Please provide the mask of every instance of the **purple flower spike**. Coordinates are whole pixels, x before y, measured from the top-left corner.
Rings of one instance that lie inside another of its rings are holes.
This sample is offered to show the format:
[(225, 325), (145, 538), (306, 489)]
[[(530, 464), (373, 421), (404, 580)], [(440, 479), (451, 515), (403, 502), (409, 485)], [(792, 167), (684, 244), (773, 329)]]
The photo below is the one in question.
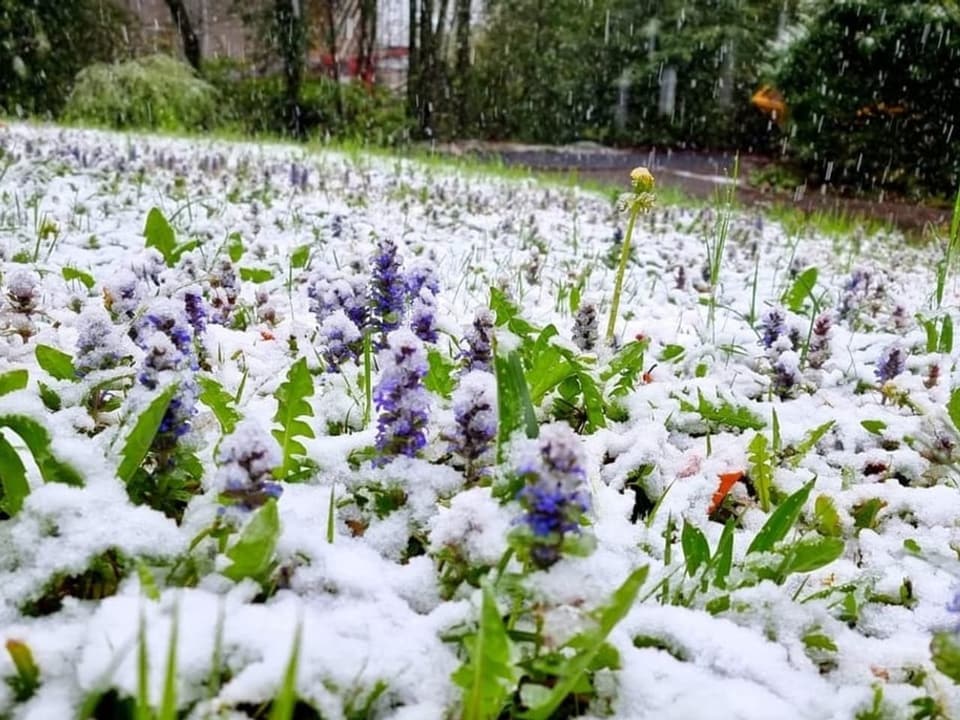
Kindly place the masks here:
[(380, 353), (378, 358), (382, 373), (379, 383), (374, 390), (374, 400), (379, 413), (376, 446), (381, 456), (374, 461), (375, 465), (382, 466), (390, 462), (398, 455), (413, 457), (426, 443), (425, 431), (428, 419), (429, 397), (421, 382), (429, 369), (422, 342), (410, 330), (400, 329), (388, 335), (387, 345)]
[(391, 239), (381, 239), (378, 244), (378, 249), (373, 258), (373, 267), (371, 279), (370, 294), (373, 317), (378, 331), (385, 333), (392, 331), (399, 327), (402, 319), (406, 294), (405, 280), (400, 271), (400, 263), (396, 244)]
[(889, 381), (904, 371), (906, 366), (906, 352), (898, 344), (894, 344), (887, 347), (880, 356), (875, 369), (875, 375), (879, 383), (884, 383)]

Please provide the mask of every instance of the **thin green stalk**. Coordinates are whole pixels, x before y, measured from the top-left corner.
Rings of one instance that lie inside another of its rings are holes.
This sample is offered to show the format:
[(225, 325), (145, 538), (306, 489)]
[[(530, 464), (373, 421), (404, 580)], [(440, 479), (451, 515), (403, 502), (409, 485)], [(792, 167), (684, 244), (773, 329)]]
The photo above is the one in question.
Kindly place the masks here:
[(369, 425), (372, 415), (372, 363), (373, 365), (371, 338), (369, 333), (365, 333), (363, 340), (364, 365), (363, 369), (364, 375), (364, 386), (365, 400), (363, 420), (363, 428)]
[(627, 229), (625, 234), (616, 276), (606, 334), (606, 341), (608, 345), (612, 345), (614, 341), (616, 320), (619, 309), (623, 281), (630, 255), (632, 235), (637, 218), (642, 210), (641, 206), (637, 204), (631, 209)]

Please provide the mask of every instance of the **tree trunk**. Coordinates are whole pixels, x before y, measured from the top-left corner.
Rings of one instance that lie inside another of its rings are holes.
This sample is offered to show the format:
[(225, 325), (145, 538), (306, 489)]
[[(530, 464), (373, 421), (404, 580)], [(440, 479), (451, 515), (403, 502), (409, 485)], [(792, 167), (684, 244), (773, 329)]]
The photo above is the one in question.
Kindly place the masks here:
[(186, 59), (195, 70), (200, 70), (202, 59), (200, 40), (193, 27), (183, 0), (166, 0), (172, 19), (178, 30)]
[(408, 57), (407, 80), (407, 111), (409, 118), (419, 119), (418, 101), (419, 91), (419, 79), (421, 73), (418, 34), (418, 0), (408, 0), (409, 4), (408, 9)]
[(457, 132), (462, 136), (466, 134), (469, 120), (470, 70), (470, 46), (471, 0), (456, 0), (456, 51), (454, 75), (455, 79), (457, 111)]
[(342, 123), (344, 116), (343, 104), (340, 80), (338, 49), (337, 4), (338, 0), (325, 0), (327, 49), (331, 62), (331, 78), (334, 82), (335, 104), (338, 121)]
[(358, 73), (362, 81), (368, 85), (373, 84), (375, 72), (374, 55), (376, 44), (378, 18), (377, 13), (377, 0), (360, 0), (360, 32), (358, 66)]
[(274, 17), (278, 46), (284, 67), (285, 95), (285, 106), (284, 110), (286, 125), (295, 137), (302, 138), (305, 131), (300, 104), (300, 94), (305, 66), (306, 40), (306, 26), (302, 11), (301, 0), (275, 0)]

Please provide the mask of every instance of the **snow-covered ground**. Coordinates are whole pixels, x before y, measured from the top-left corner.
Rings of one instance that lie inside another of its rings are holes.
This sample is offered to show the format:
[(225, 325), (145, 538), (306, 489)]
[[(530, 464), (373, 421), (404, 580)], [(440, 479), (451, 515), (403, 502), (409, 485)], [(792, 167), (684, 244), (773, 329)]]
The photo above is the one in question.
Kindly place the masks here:
[[(738, 718), (960, 717), (959, 687), (933, 666), (930, 638), (960, 621), (947, 607), (960, 587), (960, 448), (948, 405), (957, 376), (951, 342), (930, 342), (921, 322), (956, 310), (959, 288), (949, 279), (940, 310), (932, 309), (938, 248), (914, 249), (895, 237), (791, 237), (759, 216), (733, 212), (716, 288), (705, 280), (706, 249), (726, 219), (721, 209), (658, 208), (638, 220), (616, 328), (620, 348), (644, 349), (641, 374), (603, 372), (621, 353), (574, 333), (575, 307), (595, 303), (603, 337), (626, 217), (603, 196), (389, 158), (307, 153), (300, 147), (227, 143), (13, 125), (0, 130), (0, 438), (0, 478), (9, 501), (19, 458), (30, 486), (21, 508), (0, 508), (0, 637), (30, 648), (40, 683), (28, 693), (15, 681), (0, 684), (0, 716), (36, 720), (75, 717), (84, 700), (115, 689), (122, 698), (142, 692), (141, 647), (145, 639), (149, 696), (160, 705), (176, 615), (177, 705), (190, 718), (251, 717), (280, 691), (299, 627), (296, 693), (323, 718), (464, 718), (466, 690), (450, 677), (467, 659), (481, 614), (483, 575), (510, 630), (514, 685), (502, 688), (510, 717), (558, 681), (531, 676), (530, 653), (576, 654), (563, 643), (595, 626), (595, 615), (633, 570), (650, 567), (638, 596), (607, 637), (617, 657), (589, 672), (554, 717)], [(523, 319), (494, 329), (499, 356), (529, 359), (551, 346), (558, 364), (581, 369), (576, 383), (535, 391), (551, 366), (526, 366), (542, 439), (515, 438), (501, 449), (502, 461), (473, 473), (455, 439), (467, 383), (478, 396), (497, 384), (460, 372), (478, 310), (490, 305), (491, 289)], [(497, 567), (525, 522), (523, 499), (497, 492), (548, 441), (571, 450), (588, 501), (587, 525), (565, 536), (596, 539), (592, 553), (537, 564), (518, 551)], [(365, 425), (364, 354), (355, 342), (332, 362), (335, 331), (352, 333), (345, 296), (363, 299), (385, 239), (396, 242), (403, 278), (436, 276), (439, 288), (413, 291), (401, 314), (435, 324), (436, 341), (411, 340), (406, 330), (372, 340), (374, 407)], [(137, 418), (175, 381), (186, 433), (167, 433), (200, 462), (193, 486), (166, 515), (120, 480), (161, 475), (156, 441), (140, 455), (142, 469), (124, 468)], [(279, 458), (266, 432), (284, 427), (277, 397), (303, 357), (313, 382), (294, 466), (305, 471), (233, 506), (223, 498), (255, 474), (236, 457)], [(280, 527), (269, 569), (237, 579), (227, 549), (277, 493)], [(379, 454), (392, 402), (425, 421), (425, 445), (410, 457)], [(432, 359), (418, 402), (389, 395), (407, 360), (390, 355), (401, 345)], [(145, 244), (144, 225), (153, 207), (171, 222), (178, 244), (196, 241), (169, 264)], [(205, 379), (216, 380), (245, 422), (235, 443), (207, 400), (188, 412)], [(791, 525), (762, 550), (748, 553), (759, 531), (792, 497), (803, 501)], [(207, 317), (182, 348), (163, 318), (185, 323), (191, 294)], [(30, 418), (50, 435), (48, 447), (36, 452), (9, 417)], [(50, 370), (49, 347), (69, 354), (81, 378)], [(603, 417), (587, 417), (586, 375), (599, 387)], [(730, 517), (733, 561), (723, 574), (723, 532)], [(83, 484), (67, 484), (50, 463), (72, 467)], [(727, 497), (714, 499), (720, 480), (741, 473)], [(222, 544), (202, 533), (213, 526), (235, 528)], [(3, 654), (0, 677), (17, 677), (12, 654)], [(703, 538), (710, 558), (694, 562)], [(471, 572), (451, 581), (451, 566)]]

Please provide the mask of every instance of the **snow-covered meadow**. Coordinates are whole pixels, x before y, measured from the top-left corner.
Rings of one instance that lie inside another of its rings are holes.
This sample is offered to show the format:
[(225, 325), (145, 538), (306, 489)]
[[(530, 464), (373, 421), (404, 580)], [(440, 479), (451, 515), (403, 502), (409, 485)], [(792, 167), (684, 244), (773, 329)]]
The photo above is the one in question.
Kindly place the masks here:
[(915, 249), (895, 237), (791, 237), (759, 215), (726, 208), (659, 208), (639, 216), (611, 348), (603, 341), (627, 217), (608, 198), (568, 188), (383, 157), (307, 152), (301, 147), (177, 139), (14, 125), (0, 129), (0, 617), (0, 718), (287, 718), (295, 692), (298, 718), (430, 720), (445, 718), (960, 718), (959, 614), (950, 608), (960, 588), (960, 406), (952, 331), (959, 288), (948, 275), (937, 299), (938, 245)]

